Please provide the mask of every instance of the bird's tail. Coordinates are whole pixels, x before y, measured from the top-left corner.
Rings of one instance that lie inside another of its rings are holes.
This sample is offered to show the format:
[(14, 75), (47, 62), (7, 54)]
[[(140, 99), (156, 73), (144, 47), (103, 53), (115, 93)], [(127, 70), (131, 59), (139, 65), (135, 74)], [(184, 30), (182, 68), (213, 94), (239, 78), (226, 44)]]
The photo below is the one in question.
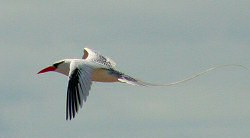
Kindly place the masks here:
[(221, 65), (212, 67), (207, 69), (203, 71), (186, 78), (175, 82), (164, 84), (158, 84), (150, 83), (136, 79), (124, 74), (120, 74), (120, 76), (118, 80), (121, 82), (130, 84), (134, 85), (147, 86), (169, 86), (176, 85), (187, 82), (198, 77), (207, 73), (216, 69), (224, 67), (240, 67), (248, 70), (249, 69), (241, 65), (235, 64), (227, 64), (225, 65)]

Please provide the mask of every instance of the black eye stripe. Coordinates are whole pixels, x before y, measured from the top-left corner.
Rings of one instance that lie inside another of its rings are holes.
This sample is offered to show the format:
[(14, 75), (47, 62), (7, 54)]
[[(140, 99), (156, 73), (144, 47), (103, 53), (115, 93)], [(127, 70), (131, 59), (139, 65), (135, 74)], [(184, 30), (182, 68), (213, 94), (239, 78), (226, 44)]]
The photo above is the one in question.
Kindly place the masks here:
[(64, 61), (59, 61), (61, 62), (55, 63), (52, 65), (57, 68), (60, 64), (64, 63)]

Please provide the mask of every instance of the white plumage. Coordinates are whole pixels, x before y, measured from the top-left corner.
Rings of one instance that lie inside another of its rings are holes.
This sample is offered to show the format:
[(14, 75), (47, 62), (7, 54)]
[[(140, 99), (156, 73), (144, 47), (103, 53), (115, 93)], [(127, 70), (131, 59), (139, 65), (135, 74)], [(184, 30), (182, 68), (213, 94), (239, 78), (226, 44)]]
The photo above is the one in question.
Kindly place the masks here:
[(194, 75), (185, 79), (176, 82), (165, 84), (155, 84), (149, 83), (136, 79), (125, 74), (115, 69), (116, 64), (113, 60), (94, 51), (88, 48), (84, 48), (84, 54), (82, 59), (67, 59), (61, 60), (46, 68), (37, 73), (44, 73), (50, 71), (54, 71), (65, 75), (69, 77), (67, 92), (66, 109), (66, 119), (70, 119), (74, 118), (76, 114), (83, 104), (83, 100), (85, 103), (90, 92), (92, 81), (103, 82), (120, 82), (134, 85), (149, 86), (167, 86), (179, 84), (188, 81), (217, 68), (221, 67), (230, 66), (237, 66), (246, 68), (240, 65), (223, 65), (210, 68), (200, 73)]

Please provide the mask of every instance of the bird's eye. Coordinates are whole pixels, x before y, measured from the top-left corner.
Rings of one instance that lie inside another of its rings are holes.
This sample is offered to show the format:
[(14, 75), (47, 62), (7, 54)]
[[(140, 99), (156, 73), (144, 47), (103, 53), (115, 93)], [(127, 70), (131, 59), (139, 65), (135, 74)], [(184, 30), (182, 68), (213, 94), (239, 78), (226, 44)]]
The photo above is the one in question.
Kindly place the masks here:
[(53, 66), (57, 68), (60, 64), (64, 63), (64, 61), (60, 61), (58, 62), (53, 64)]

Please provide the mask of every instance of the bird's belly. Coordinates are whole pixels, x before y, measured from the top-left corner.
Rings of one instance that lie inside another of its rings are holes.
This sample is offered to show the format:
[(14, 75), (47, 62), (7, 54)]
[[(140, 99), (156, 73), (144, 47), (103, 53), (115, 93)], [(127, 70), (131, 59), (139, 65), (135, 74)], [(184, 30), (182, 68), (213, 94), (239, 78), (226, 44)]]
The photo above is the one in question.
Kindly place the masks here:
[(107, 70), (103, 69), (95, 69), (92, 74), (92, 80), (98, 82), (118, 82), (118, 78), (114, 76), (109, 74)]

